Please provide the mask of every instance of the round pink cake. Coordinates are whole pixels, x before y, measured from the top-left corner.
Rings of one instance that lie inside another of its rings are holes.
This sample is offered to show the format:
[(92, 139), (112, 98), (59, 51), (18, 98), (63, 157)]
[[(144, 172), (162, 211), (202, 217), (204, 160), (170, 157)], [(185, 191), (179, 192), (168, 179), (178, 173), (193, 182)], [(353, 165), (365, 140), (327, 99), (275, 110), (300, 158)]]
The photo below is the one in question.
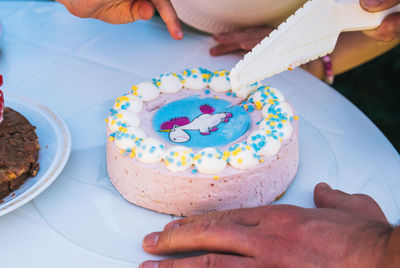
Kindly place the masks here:
[(278, 89), (257, 83), (235, 90), (230, 89), (229, 72), (223, 70), (214, 72), (201, 68), (186, 69), (180, 76), (174, 73), (164, 74), (150, 82), (143, 82), (133, 86), (129, 93), (116, 99), (107, 121), (107, 170), (112, 183), (125, 199), (137, 205), (159, 212), (181, 216), (193, 215), (235, 208), (254, 207), (268, 204), (282, 196), (293, 180), (297, 172), (299, 159), (298, 150), (298, 122), (293, 107), (285, 101), (285, 97)]

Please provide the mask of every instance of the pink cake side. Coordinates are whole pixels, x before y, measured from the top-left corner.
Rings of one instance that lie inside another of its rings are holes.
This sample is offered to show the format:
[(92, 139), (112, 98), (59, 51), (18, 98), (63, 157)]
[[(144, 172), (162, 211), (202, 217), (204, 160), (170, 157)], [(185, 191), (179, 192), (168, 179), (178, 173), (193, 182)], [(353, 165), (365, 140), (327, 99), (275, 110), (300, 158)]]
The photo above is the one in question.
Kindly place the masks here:
[(298, 138), (298, 123), (294, 121), (293, 126), (294, 130), (291, 137), (283, 143), (281, 148), (275, 157), (267, 159), (253, 168), (236, 172), (224, 171), (216, 178), (202, 174), (191, 174), (187, 172), (172, 173), (166, 169), (163, 163), (148, 165), (122, 154), (112, 141), (107, 140), (106, 148), (107, 166), (109, 176), (113, 184), (125, 199), (139, 206), (160, 212), (180, 216), (194, 215), (229, 209), (260, 206), (268, 204), (284, 193), (293, 180), (297, 172), (299, 159)]

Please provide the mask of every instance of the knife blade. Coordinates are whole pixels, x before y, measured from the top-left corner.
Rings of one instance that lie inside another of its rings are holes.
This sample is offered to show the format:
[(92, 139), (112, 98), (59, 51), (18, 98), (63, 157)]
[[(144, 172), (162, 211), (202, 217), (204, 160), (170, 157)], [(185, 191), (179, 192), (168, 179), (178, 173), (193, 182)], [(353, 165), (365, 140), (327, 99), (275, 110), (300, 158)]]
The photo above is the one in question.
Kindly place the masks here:
[(304, 6), (299, 9), (268, 36), (241, 59), (231, 71), (230, 76), (231, 85), (232, 89), (239, 91), (241, 87), (257, 82), (286, 70), (291, 69), (320, 57), (327, 55), (333, 51), (340, 33), (347, 31), (352, 31), (372, 29), (378, 27), (386, 16), (391, 13), (400, 11), (400, 3), (392, 8), (381, 12), (373, 13), (368, 12), (362, 9), (358, 0), (309, 0)]

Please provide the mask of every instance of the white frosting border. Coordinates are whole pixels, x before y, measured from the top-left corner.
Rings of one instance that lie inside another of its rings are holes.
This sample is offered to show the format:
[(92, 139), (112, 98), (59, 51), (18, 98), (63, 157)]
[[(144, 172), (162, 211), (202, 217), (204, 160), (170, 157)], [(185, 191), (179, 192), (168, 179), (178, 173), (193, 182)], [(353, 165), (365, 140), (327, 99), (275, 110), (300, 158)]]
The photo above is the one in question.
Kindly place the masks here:
[[(136, 159), (145, 164), (162, 162), (167, 165), (171, 165), (171, 155), (166, 155), (166, 153), (183, 146), (179, 145), (168, 147), (154, 137), (135, 137), (134, 133), (129, 133), (131, 141), (126, 140), (122, 143), (116, 142), (115, 137), (120, 137), (119, 132), (127, 133), (130, 129), (130, 122), (117, 119), (120, 111), (128, 109), (138, 113), (143, 109), (143, 105), (135, 108), (129, 105), (137, 105), (137, 96), (144, 102), (152, 101), (162, 94), (176, 93), (183, 89), (191, 89), (184, 86), (190, 78), (191, 84), (202, 85), (202, 89), (195, 89), (219, 92), (226, 92), (227, 95), (243, 99), (242, 106), (246, 111), (262, 110), (263, 119), (257, 123), (263, 123), (259, 129), (250, 133), (247, 141), (234, 143), (230, 148), (219, 155), (213, 155), (208, 157), (216, 157), (219, 161), (223, 160), (233, 168), (242, 170), (252, 168), (263, 161), (263, 156), (269, 156), (277, 153), (283, 140), (289, 138), (293, 133), (292, 121), (298, 119), (294, 112), (280, 109), (280, 104), (285, 104), (284, 108), (291, 107), (287, 104), (283, 95), (278, 89), (257, 83), (246, 88), (246, 93), (239, 94), (231, 89), (227, 91), (226, 88), (230, 85), (229, 72), (225, 70), (221, 70), (213, 72), (203, 68), (190, 68), (183, 71), (181, 75), (173, 73), (163, 74), (151, 81), (159, 92), (152, 89), (151, 96), (140, 96), (148, 92), (149, 82), (144, 82), (134, 85), (130, 93), (117, 98), (118, 105), (114, 105), (106, 121), (111, 133), (108, 138), (120, 149), (120, 153)], [(192, 173), (215, 174), (221, 173), (221, 169), (211, 166), (208, 170), (204, 164), (203, 168), (197, 169), (203, 148), (193, 153), (194, 158), (190, 165), (184, 165), (184, 168), (168, 168), (172, 172), (179, 172), (194, 167)], [(144, 142), (150, 150), (157, 148), (155, 159), (151, 159), (152, 150), (145, 155), (150, 158), (145, 160), (134, 152)], [(127, 100), (135, 100), (127, 105), (121, 105), (121, 97)], [(118, 125), (118, 131), (111, 131), (111, 121)], [(273, 138), (274, 142), (270, 149), (266, 147)], [(146, 90), (140, 90), (140, 86), (146, 86)], [(218, 83), (212, 83), (214, 79), (218, 79)], [(163, 80), (172, 84), (162, 84)], [(245, 157), (245, 161), (241, 161), (241, 155)], [(292, 127), (283, 127), (288, 123)], [(173, 90), (167, 90), (170, 85)], [(183, 86), (176, 86), (180, 82)], [(117, 106), (122, 108), (116, 110)], [(135, 125), (136, 129), (141, 127)], [(289, 130), (291, 133), (284, 132)]]

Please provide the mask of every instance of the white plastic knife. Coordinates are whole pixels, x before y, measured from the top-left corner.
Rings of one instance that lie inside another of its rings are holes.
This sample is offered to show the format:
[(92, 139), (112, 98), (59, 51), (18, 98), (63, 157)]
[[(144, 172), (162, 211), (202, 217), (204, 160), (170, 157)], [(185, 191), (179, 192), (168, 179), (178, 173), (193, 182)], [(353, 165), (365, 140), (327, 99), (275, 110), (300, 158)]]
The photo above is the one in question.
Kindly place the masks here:
[(390, 9), (376, 13), (371, 13), (362, 9), (358, 0), (309, 0), (303, 7), (299, 9), (259, 44), (240, 61), (236, 65), (231, 71), (230, 75), (231, 85), (234, 90), (239, 88), (264, 79), (280, 72), (293, 68), (330, 53), (333, 51), (340, 33), (347, 31), (352, 31), (372, 29), (378, 27), (386, 16), (394, 12), (400, 12), (400, 4)]

